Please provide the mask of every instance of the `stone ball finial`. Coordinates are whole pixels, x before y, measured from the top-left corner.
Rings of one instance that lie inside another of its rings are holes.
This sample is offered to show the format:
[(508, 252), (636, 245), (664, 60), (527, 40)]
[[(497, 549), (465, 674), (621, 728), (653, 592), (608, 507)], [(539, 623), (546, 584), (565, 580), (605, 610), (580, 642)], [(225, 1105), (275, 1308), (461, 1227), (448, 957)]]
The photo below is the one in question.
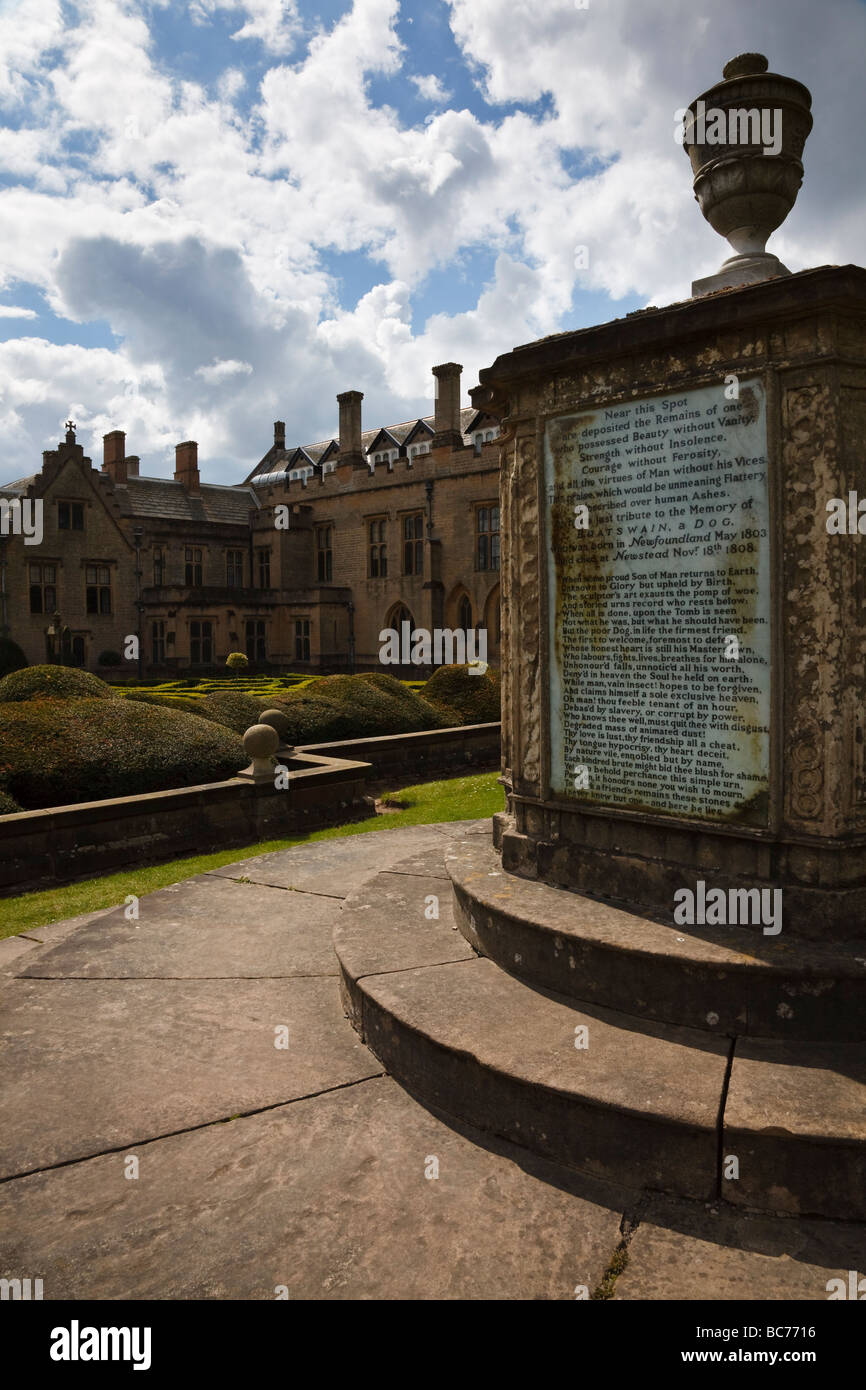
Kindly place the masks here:
[(274, 755), (279, 745), (279, 735), (270, 723), (259, 723), (250, 727), (243, 736), (243, 744), (245, 750), (253, 760), (266, 759)]
[(745, 53), (736, 56), (727, 62), (723, 69), (723, 79), (728, 80), (739, 77), (758, 75), (767, 72), (769, 65), (767, 56), (757, 53)]
[(275, 709), (267, 709), (260, 714), (259, 719), (260, 724), (271, 726), (277, 732), (280, 744), (286, 745), (291, 725), (291, 721), (284, 711)]
[(274, 777), (274, 758), (280, 743), (278, 732), (269, 724), (259, 723), (250, 727), (243, 736), (243, 746), (251, 761), (249, 767), (237, 774), (258, 783), (272, 781)]

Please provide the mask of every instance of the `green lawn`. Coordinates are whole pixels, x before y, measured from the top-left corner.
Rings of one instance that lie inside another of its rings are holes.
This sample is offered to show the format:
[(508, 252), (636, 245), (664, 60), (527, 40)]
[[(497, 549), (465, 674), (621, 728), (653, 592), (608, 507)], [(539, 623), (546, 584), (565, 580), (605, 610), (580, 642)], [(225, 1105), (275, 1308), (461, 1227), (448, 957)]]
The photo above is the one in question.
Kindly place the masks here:
[(404, 809), (341, 826), (331, 827), (294, 837), (255, 843), (223, 851), (177, 859), (151, 867), (133, 868), (102, 877), (0, 900), (0, 939), (69, 917), (122, 904), (129, 893), (139, 896), (239, 859), (297, 845), (344, 836), (440, 822), (490, 817), (504, 808), (504, 795), (496, 773), (484, 773), (413, 786), (382, 795), (382, 800)]

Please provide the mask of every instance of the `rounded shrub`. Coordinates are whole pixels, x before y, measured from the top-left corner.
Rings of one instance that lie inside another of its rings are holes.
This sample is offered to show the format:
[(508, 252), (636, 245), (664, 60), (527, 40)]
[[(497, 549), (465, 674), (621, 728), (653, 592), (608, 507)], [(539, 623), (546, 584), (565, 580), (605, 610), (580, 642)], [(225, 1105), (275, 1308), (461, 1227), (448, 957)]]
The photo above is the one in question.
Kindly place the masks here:
[(269, 706), (271, 702), (267, 695), (252, 695), (245, 692), (226, 689), (214, 691), (196, 701), (196, 713), (239, 734), (245, 733), (248, 728), (259, 722), (258, 717), (261, 711)]
[(455, 725), (495, 722), (501, 719), (500, 672), (489, 665), (482, 675), (468, 665), (446, 665), (434, 672), (423, 688), (423, 696)]
[(9, 636), (0, 636), (0, 677), (27, 667), (28, 665), (27, 659), (22, 649)]
[(157, 693), (139, 690), (127, 692), (122, 696), (127, 700), (148, 704), (162, 708), (179, 710), (183, 712), (197, 715), (201, 713), (202, 701), (177, 695)]
[(14, 814), (19, 812), (23, 809), (7, 792), (0, 790), (0, 815)]
[(98, 677), (75, 668), (52, 665), (37, 665), (10, 673), (0, 681), (0, 703), (24, 701), (40, 698), (73, 699), (79, 698), (106, 699), (117, 698), (117, 692)]
[(393, 677), (378, 673), (360, 675), (322, 677), (309, 685), (282, 692), (274, 704), (288, 713), (291, 729), (287, 741), (296, 745), (420, 731), (444, 726), (448, 721), (439, 710)]
[(0, 704), (0, 761), (6, 769), (5, 782), (9, 794), (26, 810), (170, 789), (222, 780), (234, 775), (245, 763), (241, 740), (230, 731), (193, 715), (124, 699), (111, 700), (87, 698), (56, 701), (41, 699)]
[(247, 656), (243, 653), (235, 651), (228, 654), (226, 661), (226, 667), (234, 671), (246, 670), (249, 664)]
[(100, 666), (117, 666), (123, 664), (123, 658), (121, 654), (112, 650), (105, 650), (98, 655), (97, 661)]

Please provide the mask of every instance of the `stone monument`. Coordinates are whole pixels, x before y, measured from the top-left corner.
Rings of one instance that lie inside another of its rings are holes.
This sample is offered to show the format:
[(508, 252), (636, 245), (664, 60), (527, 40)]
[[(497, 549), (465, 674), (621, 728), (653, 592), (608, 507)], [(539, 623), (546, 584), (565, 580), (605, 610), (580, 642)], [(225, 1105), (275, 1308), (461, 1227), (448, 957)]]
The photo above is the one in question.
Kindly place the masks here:
[[(410, 902), (441, 891), (434, 864), (425, 883), (389, 874), (346, 910), (337, 940), (348, 1012), (387, 1068), (433, 1105), (584, 1173), (634, 1187), (790, 1213), (866, 1219), (866, 556), (859, 518), (866, 505), (866, 270), (850, 265), (791, 273), (763, 248), (797, 196), (811, 100), (802, 84), (767, 73), (767, 59), (750, 54), (727, 65), (724, 81), (688, 109), (685, 140), (701, 208), (737, 252), (717, 276), (694, 284), (692, 299), (518, 347), (481, 372), (472, 403), (501, 419), (503, 774), (507, 803), (492, 836), (468, 832), (446, 852), (454, 920), (416, 925)], [(777, 154), (729, 143), (701, 149), (698, 117), (739, 122), (738, 102), (770, 101), (783, 126), (765, 125)]]
[[(518, 348), (483, 372), (473, 403), (499, 412), (505, 426), (502, 509), (505, 770), (510, 810), (499, 831), (506, 868), (668, 913), (675, 890), (697, 874), (717, 886), (784, 890), (784, 932), (826, 940), (866, 936), (866, 784), (864, 780), (864, 589), (861, 539), (828, 533), (828, 501), (866, 490), (866, 271), (850, 265), (775, 275), (734, 292), (717, 293)], [(767, 95), (785, 83), (803, 95), (795, 111), (808, 114), (809, 94), (800, 84), (773, 77)], [(785, 202), (792, 203), (797, 183), (784, 174)], [(701, 205), (712, 219), (720, 204), (707, 195)], [(773, 163), (750, 154), (746, 169)], [(762, 235), (781, 215), (763, 215)], [(749, 79), (731, 78), (706, 96)], [(745, 213), (723, 217), (725, 230)]]

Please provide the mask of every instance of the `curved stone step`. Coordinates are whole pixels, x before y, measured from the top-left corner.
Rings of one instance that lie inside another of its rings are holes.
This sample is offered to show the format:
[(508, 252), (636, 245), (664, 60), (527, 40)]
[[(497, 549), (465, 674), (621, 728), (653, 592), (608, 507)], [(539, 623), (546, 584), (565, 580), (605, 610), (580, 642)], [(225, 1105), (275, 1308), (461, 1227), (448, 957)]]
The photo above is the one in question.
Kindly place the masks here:
[(682, 1024), (723, 1034), (797, 1040), (861, 1040), (866, 1038), (866, 947), (839, 943), (828, 949), (789, 936), (769, 937), (743, 927), (676, 927), (567, 890), (505, 872), (490, 842), (476, 835), (456, 841), (446, 852), (446, 863), (454, 886), (457, 923), (463, 935), (476, 949), (518, 978), (585, 1002), (595, 1002), (648, 1019)]
[(348, 1015), (368, 1046), (395, 1077), (431, 1105), (564, 1164), (625, 1185), (710, 1199), (717, 1189), (718, 1122), (731, 1042), (696, 1030), (642, 1022), (596, 1006), (579, 1011), (572, 1002), (529, 987), (473, 953), (451, 923), (447, 896), (438, 920), (423, 917), (424, 898), (443, 889), (443, 880), (382, 872), (344, 903), (334, 937)]
[(657, 1190), (704, 1200), (719, 1197), (748, 1209), (866, 1220), (866, 1045), (855, 1042), (820, 1043), (720, 1037), (705, 1030), (655, 1022), (529, 985), (474, 952), (460, 934), (441, 874), (441, 850), (428, 863), (416, 859), (375, 876), (345, 903), (334, 936), (347, 1014), (369, 1047), (391, 1073), (419, 1098), (444, 1112), (575, 1169), (632, 1188)]

